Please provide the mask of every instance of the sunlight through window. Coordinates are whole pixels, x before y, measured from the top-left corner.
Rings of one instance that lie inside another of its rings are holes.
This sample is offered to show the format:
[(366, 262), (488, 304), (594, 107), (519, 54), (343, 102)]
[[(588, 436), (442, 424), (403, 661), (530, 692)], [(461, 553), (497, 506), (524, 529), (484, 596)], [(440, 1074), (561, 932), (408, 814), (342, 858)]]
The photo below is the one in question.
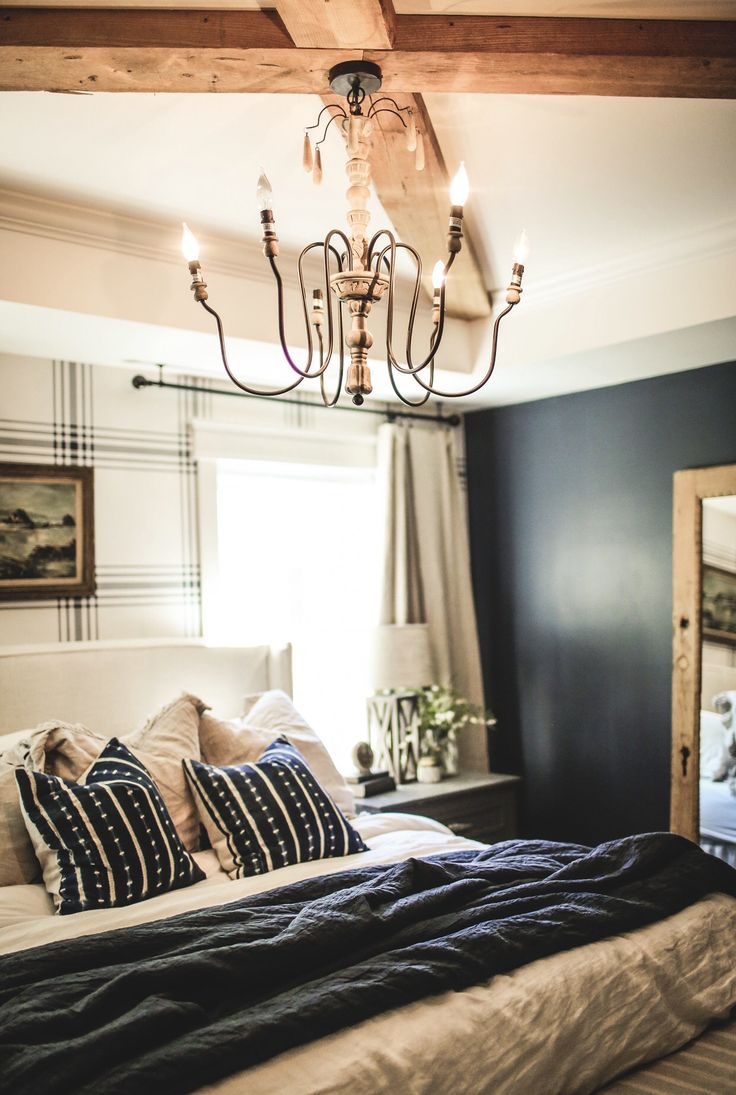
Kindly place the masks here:
[(240, 645), (286, 641), (293, 643), (294, 701), (322, 737), (342, 771), (351, 769), (350, 752), (356, 741), (366, 739), (365, 699), (369, 692), (368, 671), (371, 634), (378, 620), (381, 535), (375, 470), (371, 469), (242, 461), (218, 461), (217, 492), (219, 595), (215, 641)]

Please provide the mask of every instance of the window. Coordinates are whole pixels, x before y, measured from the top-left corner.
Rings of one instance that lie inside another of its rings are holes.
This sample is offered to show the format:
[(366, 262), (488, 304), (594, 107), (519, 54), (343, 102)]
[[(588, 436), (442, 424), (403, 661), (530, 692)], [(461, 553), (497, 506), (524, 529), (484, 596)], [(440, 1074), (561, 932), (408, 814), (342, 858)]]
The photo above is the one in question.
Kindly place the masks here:
[(247, 460), (221, 460), (217, 462), (217, 604), (210, 605), (208, 641), (246, 645), (287, 640), (293, 644), (294, 701), (325, 741), (339, 768), (349, 771), (352, 746), (366, 736), (365, 700), (369, 692), (370, 642), (378, 617), (380, 573), (381, 525), (375, 469)]

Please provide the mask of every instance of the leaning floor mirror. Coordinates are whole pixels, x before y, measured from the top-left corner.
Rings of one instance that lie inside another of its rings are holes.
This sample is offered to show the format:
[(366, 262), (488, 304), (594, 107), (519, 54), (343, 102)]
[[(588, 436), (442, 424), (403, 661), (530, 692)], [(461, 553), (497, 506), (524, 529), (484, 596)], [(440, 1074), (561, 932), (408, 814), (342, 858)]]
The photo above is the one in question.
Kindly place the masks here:
[(706, 849), (736, 865), (736, 464), (676, 472), (674, 478), (673, 566), (673, 620), (671, 829), (701, 844)]

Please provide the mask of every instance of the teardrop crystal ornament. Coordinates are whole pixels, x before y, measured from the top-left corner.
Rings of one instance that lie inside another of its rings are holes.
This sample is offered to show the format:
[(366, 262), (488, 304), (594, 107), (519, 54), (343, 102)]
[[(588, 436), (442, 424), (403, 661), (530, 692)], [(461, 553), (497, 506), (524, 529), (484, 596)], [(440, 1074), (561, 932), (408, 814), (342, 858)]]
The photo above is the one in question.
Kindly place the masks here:
[(414, 152), (417, 147), (417, 133), (416, 124), (413, 112), (410, 112), (406, 133), (406, 147), (409, 152)]
[(425, 157), (423, 136), (421, 132), (417, 132), (417, 137), (416, 150), (415, 167), (417, 171), (422, 171), (425, 166)]
[(347, 147), (350, 156), (355, 156), (358, 151), (363, 122), (363, 116), (352, 116), (349, 118), (348, 127)]

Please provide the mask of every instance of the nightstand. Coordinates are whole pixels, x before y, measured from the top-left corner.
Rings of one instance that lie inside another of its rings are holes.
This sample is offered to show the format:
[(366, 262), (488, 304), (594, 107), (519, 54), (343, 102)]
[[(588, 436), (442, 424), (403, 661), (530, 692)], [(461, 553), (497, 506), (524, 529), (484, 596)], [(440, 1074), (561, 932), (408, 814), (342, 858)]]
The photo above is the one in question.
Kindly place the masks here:
[(357, 813), (403, 812), (428, 816), (446, 825), (456, 834), (487, 843), (492, 843), (517, 836), (517, 799), (520, 777), (506, 774), (468, 774), (449, 777), (438, 784), (411, 783), (399, 786), (396, 790), (364, 799), (356, 799)]

